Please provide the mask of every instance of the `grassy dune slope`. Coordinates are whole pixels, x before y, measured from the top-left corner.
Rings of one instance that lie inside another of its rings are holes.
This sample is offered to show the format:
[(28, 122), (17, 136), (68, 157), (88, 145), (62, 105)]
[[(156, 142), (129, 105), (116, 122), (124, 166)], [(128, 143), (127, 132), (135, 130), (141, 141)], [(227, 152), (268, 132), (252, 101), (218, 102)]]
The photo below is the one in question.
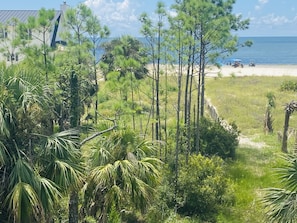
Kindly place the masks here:
[[(297, 99), (296, 93), (280, 91), (280, 86), (283, 81), (296, 81), (295, 77), (260, 77), (252, 76), (248, 77), (237, 77), (215, 78), (207, 79), (206, 88), (206, 95), (216, 107), (221, 117), (230, 122), (235, 122), (242, 134), (257, 142), (265, 142), (265, 147), (261, 148), (243, 147), (239, 147), (237, 151), (237, 160), (230, 162), (229, 171), (230, 175), (234, 182), (234, 187), (236, 199), (235, 206), (230, 210), (226, 210), (220, 218), (220, 222), (237, 223), (251, 222), (258, 223), (264, 223), (263, 210), (259, 201), (263, 192), (262, 188), (273, 187), (278, 187), (278, 182), (273, 171), (273, 167), (278, 167), (281, 161), (279, 160), (281, 144), (277, 136), (277, 131), (283, 132), (284, 114), (284, 105), (289, 102)], [(266, 135), (263, 130), (264, 115), (267, 103), (266, 93), (271, 92), (276, 96), (276, 107), (272, 113), (274, 120), (274, 133)], [(293, 114), (290, 120), (290, 127), (296, 128), (297, 114)], [(294, 137), (291, 136), (289, 146), (289, 151), (293, 151), (294, 141)]]
[[(296, 81), (296, 78), (292, 77), (264, 77), (250, 76), (248, 77), (237, 77), (215, 78), (211, 78), (207, 79), (206, 88), (206, 95), (216, 107), (220, 116), (230, 122), (235, 122), (238, 126), (242, 134), (263, 141), (263, 140), (272, 146), (278, 145), (277, 140), (277, 131), (283, 132), (284, 116), (284, 106), (293, 100), (297, 100), (296, 92), (288, 92), (280, 91), (281, 84), (285, 81)], [(274, 134), (265, 137), (263, 127), (264, 117), (268, 100), (267, 100), (266, 96), (270, 91), (276, 96), (276, 108), (271, 112), (274, 120)], [(295, 128), (297, 127), (297, 115), (292, 114), (290, 121), (290, 127)]]

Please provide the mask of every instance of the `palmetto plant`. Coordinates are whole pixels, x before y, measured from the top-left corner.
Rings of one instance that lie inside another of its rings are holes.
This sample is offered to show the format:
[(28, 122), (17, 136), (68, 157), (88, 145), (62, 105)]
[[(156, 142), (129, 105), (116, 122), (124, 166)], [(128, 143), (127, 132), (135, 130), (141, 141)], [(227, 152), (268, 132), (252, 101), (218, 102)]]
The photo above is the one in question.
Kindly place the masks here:
[(121, 130), (112, 133), (110, 136), (101, 138), (93, 145), (89, 159), (90, 173), (88, 182), (85, 189), (85, 209), (88, 214), (102, 220), (99, 222), (106, 222), (107, 215), (114, 206), (118, 212), (132, 209), (137, 210), (144, 211), (147, 206), (154, 197), (154, 187), (158, 185), (160, 178), (160, 170), (162, 163), (159, 159), (155, 158), (156, 152), (155, 146), (148, 142), (140, 138), (132, 130)]
[(281, 182), (283, 186), (282, 188), (269, 188), (265, 189), (265, 194), (262, 200), (264, 205), (268, 220), (271, 222), (284, 223), (292, 223), (297, 221), (297, 158), (296, 154), (287, 154), (283, 156), (285, 163), (283, 167), (276, 169), (278, 175)]
[(0, 182), (0, 222), (44, 222), (52, 217), (51, 213), (57, 200), (70, 186), (79, 184), (80, 178), (81, 167), (75, 164), (80, 152), (76, 149), (78, 140), (76, 131), (71, 130), (50, 135), (47, 134), (53, 132), (51, 125), (44, 125), (44, 123), (49, 123), (51, 119), (50, 114), (51, 103), (48, 89), (43, 87), (43, 78), (32, 70), (28, 71), (23, 67), (11, 67), (7, 68), (1, 64), (0, 69)]

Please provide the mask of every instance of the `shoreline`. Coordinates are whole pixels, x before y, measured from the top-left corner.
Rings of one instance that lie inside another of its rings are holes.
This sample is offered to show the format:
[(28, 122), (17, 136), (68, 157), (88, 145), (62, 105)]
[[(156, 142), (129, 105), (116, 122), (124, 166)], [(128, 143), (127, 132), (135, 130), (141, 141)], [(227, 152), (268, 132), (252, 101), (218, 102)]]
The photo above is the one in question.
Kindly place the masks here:
[[(223, 65), (219, 68), (214, 66), (207, 66), (206, 71), (205, 69), (206, 77), (228, 77), (233, 76), (237, 77), (248, 76), (296, 76), (297, 78), (297, 64), (292, 65), (288, 64), (255, 64), (257, 65), (253, 67), (247, 66), (249, 65), (244, 65), (244, 67), (233, 67), (230, 65)], [(173, 67), (169, 65), (167, 68), (168, 72), (172, 74), (177, 73), (177, 66), (173, 66)], [(147, 66), (148, 70), (152, 71), (152, 64), (148, 64)], [(161, 70), (165, 70), (166, 65), (165, 64), (161, 64)]]
[(249, 67), (251, 66), (246, 65), (243, 67), (239, 67), (235, 68), (229, 65), (224, 65), (220, 68), (215, 67), (211, 67), (206, 70), (206, 77), (216, 77), (221, 76), (225, 77), (230, 76), (279, 76), (297, 76), (297, 65), (289, 65), (267, 64), (260, 64), (253, 67)]

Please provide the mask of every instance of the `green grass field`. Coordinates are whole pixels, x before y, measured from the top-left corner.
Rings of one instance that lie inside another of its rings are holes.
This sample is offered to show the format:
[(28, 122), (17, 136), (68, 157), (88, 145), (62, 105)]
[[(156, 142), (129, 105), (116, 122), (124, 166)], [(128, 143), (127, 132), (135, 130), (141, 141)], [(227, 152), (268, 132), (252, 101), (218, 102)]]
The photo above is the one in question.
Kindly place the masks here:
[[(260, 201), (263, 192), (263, 188), (272, 187), (278, 187), (278, 182), (274, 172), (274, 168), (280, 166), (281, 142), (278, 138), (277, 133), (279, 130), (282, 134), (284, 122), (284, 106), (288, 103), (297, 98), (296, 92), (286, 92), (280, 91), (281, 84), (285, 81), (295, 81), (295, 77), (261, 77), (251, 76), (249, 77), (237, 77), (215, 78), (207, 79), (206, 88), (206, 95), (216, 107), (220, 116), (229, 122), (235, 122), (241, 133), (256, 142), (265, 142), (264, 148), (254, 148), (251, 146), (239, 147), (237, 150), (237, 156), (236, 160), (229, 163), (228, 168), (230, 176), (234, 183), (234, 189), (236, 200), (234, 207), (232, 209), (224, 211), (218, 222), (239, 223), (261, 223), (265, 222), (262, 207)], [(270, 92), (273, 93), (276, 99), (276, 106), (272, 113), (274, 121), (273, 123), (274, 133), (270, 134), (265, 134), (264, 127), (264, 116), (268, 100), (265, 95)], [(297, 114), (292, 114), (290, 121), (290, 128), (296, 128), (296, 124)], [(290, 152), (294, 149), (294, 144), (295, 138), (293, 134), (289, 141), (288, 148)]]
[[(276, 146), (279, 144), (277, 140), (277, 131), (283, 132), (284, 119), (285, 113), (284, 111), (285, 105), (293, 100), (297, 100), (296, 92), (285, 92), (280, 90), (281, 84), (285, 81), (295, 81), (295, 77), (263, 77), (252, 76), (248, 77), (237, 77), (215, 78), (207, 79), (206, 88), (206, 96), (211, 99), (212, 104), (216, 106), (220, 116), (229, 122), (235, 122), (243, 135), (253, 138), (255, 140), (263, 141), (272, 146)], [(274, 93), (276, 100), (276, 107), (272, 111), (274, 134), (267, 136), (264, 133), (264, 118), (268, 100), (266, 96), (269, 92)], [(297, 128), (297, 114), (290, 117), (290, 128)]]

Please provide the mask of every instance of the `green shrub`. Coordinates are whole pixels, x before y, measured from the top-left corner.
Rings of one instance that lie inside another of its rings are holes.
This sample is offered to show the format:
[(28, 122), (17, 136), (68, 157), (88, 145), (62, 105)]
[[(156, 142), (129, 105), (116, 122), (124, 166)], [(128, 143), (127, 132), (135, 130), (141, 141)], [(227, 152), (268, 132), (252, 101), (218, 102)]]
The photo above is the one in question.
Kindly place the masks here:
[(170, 216), (167, 218), (165, 222), (162, 223), (199, 223), (202, 222), (198, 219), (187, 217), (182, 217), (177, 214), (173, 212), (172, 212)]
[(223, 126), (222, 123), (217, 122), (213, 122), (207, 119), (202, 119), (200, 123), (200, 150), (203, 155), (211, 156), (216, 155), (224, 159), (229, 158), (235, 159), (235, 150), (238, 145), (238, 140), (237, 138), (239, 133), (237, 130), (237, 125), (233, 124), (229, 126)]
[(113, 204), (111, 208), (110, 213), (108, 215), (107, 223), (119, 223), (121, 222), (121, 218), (119, 213), (118, 213), (114, 204)]
[(211, 158), (200, 155), (190, 156), (188, 165), (181, 167), (179, 183), (179, 190), (181, 193), (179, 213), (186, 216), (198, 216), (202, 221), (214, 222), (221, 209), (233, 203), (234, 199), (233, 193), (231, 193), (231, 187), (224, 168), (224, 161), (220, 158), (216, 156), (211, 157)]
[(111, 99), (109, 95), (105, 92), (104, 91), (100, 91), (98, 94), (98, 98), (97, 96), (98, 100), (98, 103), (101, 103), (106, 102)]
[(297, 82), (295, 81), (284, 81), (283, 83), (282, 81), (281, 88), (280, 86), (281, 91), (291, 91), (296, 92), (297, 90)]

